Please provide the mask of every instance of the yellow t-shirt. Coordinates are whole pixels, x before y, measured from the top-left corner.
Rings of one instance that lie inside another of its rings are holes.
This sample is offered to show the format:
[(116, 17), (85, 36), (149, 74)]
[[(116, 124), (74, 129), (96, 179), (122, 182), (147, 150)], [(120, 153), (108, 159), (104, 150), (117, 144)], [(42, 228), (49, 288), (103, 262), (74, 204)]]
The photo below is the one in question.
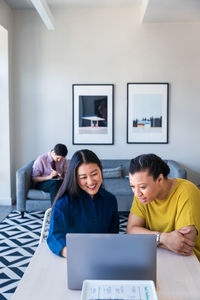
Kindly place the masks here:
[(153, 231), (168, 232), (179, 229), (185, 226), (194, 225), (198, 233), (197, 238), (196, 236), (194, 251), (199, 261), (200, 261), (200, 190), (191, 182), (187, 180), (183, 179), (177, 179), (177, 181), (169, 196), (165, 199), (161, 200), (156, 199), (148, 204), (144, 204), (139, 201), (135, 195), (134, 200), (131, 208), (131, 212), (135, 215), (141, 218), (145, 219), (145, 227), (148, 229)]

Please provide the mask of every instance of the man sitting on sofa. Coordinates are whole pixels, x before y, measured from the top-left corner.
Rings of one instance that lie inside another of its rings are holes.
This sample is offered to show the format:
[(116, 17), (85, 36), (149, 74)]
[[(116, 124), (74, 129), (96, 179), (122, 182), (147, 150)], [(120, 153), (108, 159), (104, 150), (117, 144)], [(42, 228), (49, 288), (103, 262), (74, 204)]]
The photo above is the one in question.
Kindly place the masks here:
[(57, 192), (61, 185), (67, 169), (67, 162), (66, 158), (65, 158), (68, 152), (68, 151), (67, 147), (63, 144), (59, 144), (55, 145), (54, 149), (50, 151), (47, 153), (40, 155), (35, 161), (33, 165), (32, 174), (32, 179), (35, 184), (35, 188), (38, 189), (45, 191), (50, 193), (51, 201), (52, 204), (53, 202), (55, 197), (57, 193)]

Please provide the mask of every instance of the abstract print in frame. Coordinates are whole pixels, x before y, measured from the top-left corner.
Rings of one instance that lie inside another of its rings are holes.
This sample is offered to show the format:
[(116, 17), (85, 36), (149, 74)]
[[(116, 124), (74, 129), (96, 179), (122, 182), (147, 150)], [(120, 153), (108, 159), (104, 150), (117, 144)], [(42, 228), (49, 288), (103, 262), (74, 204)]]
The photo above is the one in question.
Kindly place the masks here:
[(114, 102), (114, 84), (72, 84), (73, 102), (73, 144), (90, 144), (94, 145), (101, 144), (114, 144), (113, 138), (114, 134), (113, 122)]
[(136, 143), (140, 144), (147, 143), (149, 144), (154, 143), (160, 144), (164, 143), (168, 143), (168, 105), (169, 83), (128, 83), (127, 86), (127, 143)]

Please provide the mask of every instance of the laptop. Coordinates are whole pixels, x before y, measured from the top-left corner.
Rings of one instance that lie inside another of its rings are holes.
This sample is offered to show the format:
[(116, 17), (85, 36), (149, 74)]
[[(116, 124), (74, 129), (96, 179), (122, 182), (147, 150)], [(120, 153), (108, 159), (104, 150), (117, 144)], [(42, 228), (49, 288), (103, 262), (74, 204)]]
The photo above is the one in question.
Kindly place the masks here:
[(157, 250), (156, 235), (146, 234), (70, 234), (72, 233), (66, 235), (67, 243), (67, 267), (68, 289), (81, 290), (82, 286), (84, 280), (153, 280), (156, 285), (156, 252)]

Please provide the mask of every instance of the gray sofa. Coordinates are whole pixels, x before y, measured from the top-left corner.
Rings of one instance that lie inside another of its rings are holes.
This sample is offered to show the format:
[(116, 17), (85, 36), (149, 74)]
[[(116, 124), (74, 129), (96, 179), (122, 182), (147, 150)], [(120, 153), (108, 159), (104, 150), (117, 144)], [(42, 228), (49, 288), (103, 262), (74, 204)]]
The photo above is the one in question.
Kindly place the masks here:
[[(101, 160), (103, 168), (103, 176), (104, 178), (103, 183), (105, 188), (116, 196), (118, 203), (118, 207), (119, 211), (128, 212), (130, 209), (133, 198), (133, 194), (129, 185), (128, 175), (128, 171), (130, 160), (125, 160), (109, 159), (107, 160)], [(25, 211), (47, 210), (51, 205), (49, 193), (34, 189), (31, 178), (33, 161), (32, 161), (16, 171), (16, 190), (17, 210), (21, 211), (22, 218)], [(183, 178), (187, 178), (186, 170), (173, 160), (166, 160), (166, 161), (170, 168), (170, 172), (169, 177)]]

